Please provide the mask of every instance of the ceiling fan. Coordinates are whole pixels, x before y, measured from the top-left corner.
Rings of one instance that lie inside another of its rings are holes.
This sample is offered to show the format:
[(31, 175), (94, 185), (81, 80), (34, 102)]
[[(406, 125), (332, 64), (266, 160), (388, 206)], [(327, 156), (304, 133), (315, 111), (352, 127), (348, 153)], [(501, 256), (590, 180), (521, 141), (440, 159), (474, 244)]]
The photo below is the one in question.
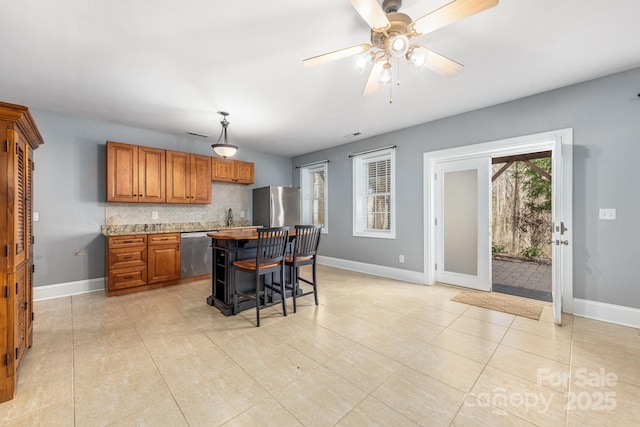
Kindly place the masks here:
[(363, 95), (375, 94), (381, 85), (390, 83), (392, 79), (392, 59), (406, 58), (415, 70), (425, 67), (445, 76), (453, 76), (461, 71), (462, 65), (419, 44), (411, 43), (411, 39), (427, 34), (452, 23), (491, 8), (498, 4), (499, 0), (455, 0), (414, 21), (407, 15), (398, 11), (402, 3), (402, 0), (384, 0), (381, 7), (377, 0), (351, 0), (351, 4), (371, 28), (371, 43), (360, 44), (324, 54), (304, 59), (303, 64), (309, 67), (356, 55), (358, 66), (363, 70), (368, 65), (373, 64), (366, 84), (363, 91)]

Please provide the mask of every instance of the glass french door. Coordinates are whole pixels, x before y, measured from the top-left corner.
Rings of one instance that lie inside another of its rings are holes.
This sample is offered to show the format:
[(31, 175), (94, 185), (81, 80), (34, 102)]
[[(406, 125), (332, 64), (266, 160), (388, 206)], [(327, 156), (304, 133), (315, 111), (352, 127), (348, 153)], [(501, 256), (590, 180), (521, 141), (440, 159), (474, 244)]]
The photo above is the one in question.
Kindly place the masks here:
[(490, 174), (491, 158), (487, 156), (467, 159), (438, 162), (436, 166), (436, 216), (435, 220), (436, 238), (436, 281), (485, 291), (491, 291), (491, 235)]

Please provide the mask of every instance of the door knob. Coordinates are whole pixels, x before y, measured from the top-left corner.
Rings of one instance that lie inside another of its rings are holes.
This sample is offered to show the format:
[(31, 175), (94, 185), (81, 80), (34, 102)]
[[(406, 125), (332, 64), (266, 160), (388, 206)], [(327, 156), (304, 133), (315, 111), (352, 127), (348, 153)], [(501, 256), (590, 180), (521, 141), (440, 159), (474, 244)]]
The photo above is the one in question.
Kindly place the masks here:
[(561, 241), (559, 242), (563, 245), (567, 245), (569, 244), (568, 240), (563, 240), (565, 241)]

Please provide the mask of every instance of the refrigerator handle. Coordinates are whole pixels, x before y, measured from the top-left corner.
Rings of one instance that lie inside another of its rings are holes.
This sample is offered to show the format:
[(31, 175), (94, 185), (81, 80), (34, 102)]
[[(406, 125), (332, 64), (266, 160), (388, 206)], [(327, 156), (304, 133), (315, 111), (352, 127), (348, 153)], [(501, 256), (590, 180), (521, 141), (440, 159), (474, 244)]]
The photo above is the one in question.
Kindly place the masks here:
[(274, 196), (272, 192), (270, 190), (269, 194), (270, 200), (270, 209), (269, 222), (268, 227), (272, 227), (273, 225), (273, 216), (275, 215), (275, 211)]

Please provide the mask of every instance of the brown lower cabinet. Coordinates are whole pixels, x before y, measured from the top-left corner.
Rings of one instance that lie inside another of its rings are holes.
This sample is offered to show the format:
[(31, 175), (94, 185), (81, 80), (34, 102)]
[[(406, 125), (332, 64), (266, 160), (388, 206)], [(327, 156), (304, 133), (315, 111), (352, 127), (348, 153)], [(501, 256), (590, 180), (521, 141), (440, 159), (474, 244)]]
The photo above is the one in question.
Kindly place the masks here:
[(178, 284), (180, 277), (180, 233), (146, 234), (107, 237), (107, 278), (106, 289), (109, 296), (125, 294), (169, 285)]
[(181, 268), (180, 261), (180, 233), (171, 233), (173, 234), (154, 235), (150, 236), (148, 243), (148, 283), (150, 284), (176, 280), (180, 278), (180, 272)]

